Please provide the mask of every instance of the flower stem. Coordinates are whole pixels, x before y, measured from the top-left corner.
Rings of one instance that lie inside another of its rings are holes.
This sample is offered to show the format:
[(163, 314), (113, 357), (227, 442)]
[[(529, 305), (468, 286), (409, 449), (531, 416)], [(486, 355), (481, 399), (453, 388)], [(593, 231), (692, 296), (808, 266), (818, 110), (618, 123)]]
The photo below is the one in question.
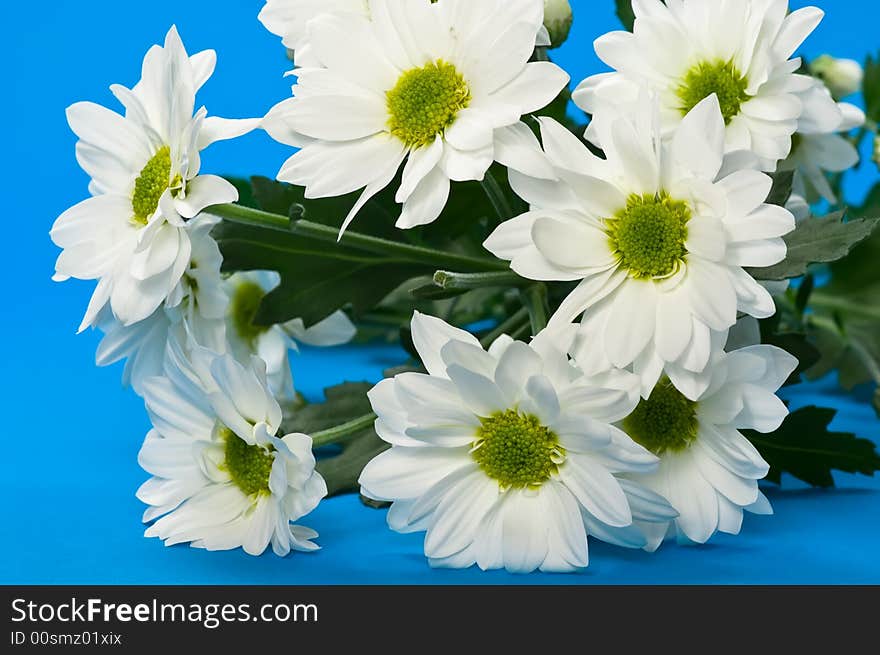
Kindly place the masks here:
[(507, 271), (509, 267), (508, 263), (497, 259), (486, 257), (478, 257), (407, 244), (351, 231), (347, 231), (340, 239), (337, 228), (304, 220), (291, 221), (288, 217), (234, 204), (211, 206), (206, 212), (232, 222), (251, 226), (294, 234), (317, 241), (336, 244), (338, 242), (348, 247), (371, 253), (392, 256), (399, 260), (443, 268), (459, 269), (468, 272)]
[(880, 320), (880, 308), (864, 303), (855, 302), (834, 296), (819, 290), (813, 292), (808, 303), (812, 306), (832, 310), (837, 310), (861, 316)]
[(293, 222), (293, 232), (298, 235), (330, 243), (338, 242), (349, 247), (373, 253), (393, 256), (410, 262), (441, 267), (456, 268), (471, 272), (507, 270), (509, 266), (507, 262), (485, 257), (477, 257), (412, 245), (350, 231), (346, 232), (340, 239), (336, 228), (304, 220)]
[(539, 333), (547, 326), (549, 310), (547, 304), (547, 288), (545, 284), (535, 284), (524, 289), (520, 290), (520, 296), (528, 312), (531, 324), (532, 334), (534, 337)]
[(289, 218), (276, 214), (270, 213), (236, 204), (227, 204), (225, 205), (216, 205), (207, 209), (206, 213), (219, 217), (232, 222), (286, 232), (290, 231), (291, 222)]
[(487, 171), (481, 183), (482, 187), (494, 209), (498, 218), (502, 221), (507, 221), (513, 217), (513, 210), (506, 196), (491, 171)]
[(459, 273), (440, 270), (433, 275), (433, 285), (445, 290), (468, 290), (487, 287), (514, 286), (520, 286), (530, 282), (511, 271), (505, 271), (478, 273)]
[(505, 334), (514, 336), (526, 328), (529, 321), (528, 310), (523, 307), (503, 322), (496, 328), (481, 339), (481, 343), (486, 349), (499, 337)]
[(313, 443), (313, 448), (316, 448), (336, 443), (344, 439), (368, 428), (372, 427), (377, 417), (376, 414), (372, 412), (363, 416), (329, 429), (317, 432), (312, 435)]

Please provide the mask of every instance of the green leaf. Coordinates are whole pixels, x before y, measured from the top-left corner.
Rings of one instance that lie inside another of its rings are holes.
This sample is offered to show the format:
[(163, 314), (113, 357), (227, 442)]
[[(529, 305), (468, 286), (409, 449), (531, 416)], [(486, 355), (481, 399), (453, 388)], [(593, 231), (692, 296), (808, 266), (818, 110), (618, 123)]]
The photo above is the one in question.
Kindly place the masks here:
[(290, 233), (263, 230), (249, 226), (223, 222), (216, 228), (214, 234), (224, 256), (223, 271), (273, 270), (279, 272), (282, 278), (281, 285), (264, 298), (255, 320), (259, 325), (274, 325), (301, 317), (307, 326), (316, 324), (339, 309), (351, 304), (356, 314), (363, 314), (374, 307), (396, 288), (413, 277), (432, 274), (433, 267), (418, 264), (404, 263), (354, 250), (341, 245), (322, 243)]
[[(286, 433), (299, 433), (312, 434), (353, 420), (370, 412), (372, 407), (366, 395), (374, 385), (366, 382), (346, 383), (325, 389), (325, 402), (306, 405), (285, 419), (281, 429)], [(388, 444), (379, 438), (371, 427), (348, 437), (342, 444), (342, 451), (340, 455), (319, 459), (317, 469), (327, 481), (329, 495), (358, 491), (357, 479), (366, 464), (374, 457), (388, 448)]]
[(877, 57), (869, 55), (866, 61), (863, 88), (867, 117), (875, 122), (880, 122), (880, 54)]
[(788, 250), (786, 260), (772, 267), (749, 269), (751, 274), (756, 280), (771, 281), (780, 281), (799, 277), (806, 274), (810, 265), (820, 263), (832, 263), (845, 257), (852, 249), (871, 235), (877, 224), (877, 219), (858, 219), (844, 222), (845, 210), (821, 218), (812, 217), (801, 222), (794, 231), (785, 237)]
[(817, 347), (810, 342), (806, 334), (800, 333), (785, 333), (783, 334), (774, 334), (762, 337), (762, 343), (779, 347), (797, 358), (799, 363), (797, 368), (786, 381), (785, 386), (799, 384), (804, 373), (816, 365), (821, 360), (821, 354)]
[(231, 176), (226, 176), (223, 178), (235, 186), (239, 194), (238, 204), (247, 207), (256, 208), (260, 208), (254, 196), (251, 184), (247, 179)]
[(617, 15), (623, 25), (628, 31), (632, 31), (635, 19), (634, 12), (632, 6), (632, 0), (616, 0)]
[(766, 480), (779, 484), (783, 473), (787, 473), (811, 485), (819, 487), (831, 487), (835, 485), (832, 474), (834, 470), (871, 476), (880, 469), (880, 458), (875, 443), (867, 439), (857, 438), (854, 434), (830, 431), (829, 426), (836, 414), (836, 410), (809, 406), (796, 411), (789, 415), (779, 430), (772, 434), (766, 435), (744, 430), (744, 435), (752, 442), (771, 467)]
[(794, 178), (794, 171), (781, 171), (771, 175), (773, 183), (770, 194), (764, 203), (784, 207), (789, 200), (792, 194)]

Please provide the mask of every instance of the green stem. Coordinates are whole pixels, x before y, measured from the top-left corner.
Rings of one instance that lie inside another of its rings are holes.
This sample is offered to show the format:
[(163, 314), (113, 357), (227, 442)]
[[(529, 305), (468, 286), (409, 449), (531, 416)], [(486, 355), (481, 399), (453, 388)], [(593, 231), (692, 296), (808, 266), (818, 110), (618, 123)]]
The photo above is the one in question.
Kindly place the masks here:
[(832, 310), (836, 310), (858, 315), (869, 318), (880, 320), (880, 307), (876, 307), (868, 304), (858, 303), (830, 295), (822, 291), (815, 291), (810, 298), (810, 305), (816, 307)]
[(513, 217), (513, 210), (506, 196), (491, 171), (487, 171), (481, 183), (482, 187), (494, 209), (498, 218), (502, 221), (506, 221)]
[(537, 335), (547, 326), (548, 318), (547, 295), (547, 288), (545, 284), (539, 283), (528, 287), (520, 291), (520, 296), (527, 310), (530, 319), (533, 336)]
[(528, 326), (529, 318), (527, 309), (523, 307), (503, 322), (496, 328), (481, 339), (481, 344), (487, 349), (496, 339), (504, 334), (508, 334), (513, 337), (521, 328)]
[(509, 264), (500, 260), (459, 254), (406, 244), (359, 233), (348, 231), (340, 238), (336, 228), (300, 219), (293, 224), (293, 233), (302, 236), (329, 243), (338, 243), (353, 248), (384, 255), (390, 255), (410, 262), (434, 266), (441, 268), (452, 268), (461, 269), (471, 272), (501, 270), (508, 270)]
[(279, 231), (289, 232), (291, 223), (290, 218), (279, 215), (235, 204), (210, 206), (205, 212), (232, 222)]
[(433, 275), (433, 284), (444, 290), (468, 290), (487, 287), (512, 286), (520, 286), (530, 282), (511, 271), (504, 271), (480, 273), (459, 273), (440, 270)]
[(317, 432), (311, 435), (313, 440), (313, 448), (316, 448), (336, 443), (347, 437), (351, 436), (372, 426), (377, 418), (376, 414), (372, 412), (363, 416), (329, 429)]

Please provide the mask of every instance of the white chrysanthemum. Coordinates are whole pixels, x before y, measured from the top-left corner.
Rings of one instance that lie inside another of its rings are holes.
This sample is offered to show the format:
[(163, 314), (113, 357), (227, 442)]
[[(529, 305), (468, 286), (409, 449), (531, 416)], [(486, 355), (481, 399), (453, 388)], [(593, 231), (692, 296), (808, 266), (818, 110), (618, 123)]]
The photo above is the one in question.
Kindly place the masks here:
[(742, 166), (755, 161), (744, 152), (724, 159), (724, 124), (714, 94), (693, 109), (668, 142), (659, 139), (648, 100), (634, 123), (626, 116), (603, 123), (604, 160), (593, 155), (578, 138), (551, 119), (540, 119), (545, 154), (559, 177), (557, 181), (538, 180), (512, 172), (511, 187), (531, 205), (531, 211), (499, 226), (484, 245), (497, 256), (511, 261), (511, 268), (524, 277), (537, 280), (580, 281), (551, 319), (551, 329), (565, 326), (585, 311), (581, 329), (571, 351), (587, 374), (615, 367), (630, 368), (643, 379), (642, 394), (649, 394), (664, 370), (687, 397), (696, 398), (705, 390), (705, 371), (715, 341), (723, 345), (726, 331), (736, 323), (738, 311), (764, 319), (776, 313), (772, 296), (743, 269), (772, 265), (784, 259), (787, 247), (781, 237), (795, 228), (794, 218), (784, 208), (763, 204), (771, 188), (770, 176)]
[(607, 34), (595, 41), (596, 52), (615, 72), (593, 76), (583, 82), (572, 97), (579, 106), (595, 117), (587, 137), (601, 146), (600, 122), (621, 112), (631, 112), (644, 88), (657, 92), (661, 103), (661, 122), (665, 138), (689, 111), (712, 93), (717, 94), (726, 125), (725, 142), (726, 151), (750, 150), (760, 158), (762, 170), (773, 172), (778, 161), (788, 156), (802, 106), (797, 94), (810, 86), (809, 76), (795, 74), (802, 62), (789, 58), (821, 21), (824, 13), (813, 6), (788, 13), (788, 0), (674, 0), (665, 4), (660, 0), (632, 0), (636, 19), (633, 33), (620, 31)]
[(275, 272), (267, 271), (242, 272), (231, 276), (225, 282), (225, 287), (230, 299), (226, 332), (231, 351), (239, 361), (245, 361), (252, 355), (256, 355), (266, 362), (270, 389), (278, 400), (288, 400), (294, 398), (294, 388), (289, 357), (289, 350), (297, 351), (297, 342), (313, 346), (337, 346), (348, 342), (356, 335), (356, 329), (344, 312), (338, 311), (314, 326), (306, 328), (302, 319), (294, 319), (282, 325), (260, 326), (254, 320), (263, 298), (280, 284), (280, 276)]
[(267, 30), (281, 38), (284, 46), (295, 53), (296, 61), (300, 66), (310, 62), (310, 49), (308, 43), (308, 25), (311, 20), (323, 14), (355, 15), (361, 17), (369, 16), (368, 0), (267, 0), (258, 17)]
[(136, 495), (151, 507), (144, 513), (144, 522), (155, 521), (144, 533), (149, 537), (159, 537), (168, 545), (190, 542), (192, 546), (212, 550), (226, 550), (241, 547), (251, 555), (260, 555), (271, 542), (274, 553), (284, 557), (292, 550), (310, 551), (319, 548), (311, 540), (318, 536), (312, 529), (290, 524), (311, 512), (328, 492), (324, 481), (315, 468), (311, 437), (300, 433), (276, 437), (283, 413), (267, 387), (264, 362), (255, 357), (243, 366), (230, 355), (218, 355), (204, 349), (194, 348), (189, 361), (182, 351), (171, 347), (167, 356), (166, 376), (149, 379), (144, 384), (144, 399), (154, 427), (147, 436), (139, 455), (139, 464), (154, 477), (143, 484)]
[(665, 502), (639, 485), (620, 477), (621, 473), (652, 471), (656, 459), (612, 424), (632, 412), (639, 394), (632, 375), (618, 371), (593, 379), (585, 377), (551, 341), (540, 336), (530, 346), (503, 336), (486, 352), (473, 336), (434, 318), (415, 313), (412, 324), (413, 341), (429, 374), (405, 373), (379, 383), (368, 395), (377, 416), (376, 432), (393, 447), (370, 462), (359, 477), (364, 495), (393, 503), (387, 517), (390, 527), (400, 532), (427, 531), (424, 548), (432, 566), (463, 568), (476, 564), (483, 569), (505, 568), (513, 572), (576, 570), (588, 566), (587, 535), (624, 546), (644, 547), (645, 541), (633, 520), (667, 522), (674, 514)]
[(56, 280), (76, 279), (99, 280), (80, 329), (93, 325), (102, 308), (108, 303), (116, 319), (126, 327), (148, 318), (173, 293), (190, 262), (191, 245), (184, 223), (211, 205), (232, 202), (239, 197), (234, 186), (217, 176), (199, 175), (200, 151), (215, 141), (236, 137), (257, 127), (258, 120), (235, 121), (206, 116), (204, 107), (194, 113), (195, 94), (213, 72), (216, 56), (210, 49), (189, 57), (174, 26), (166, 36), (165, 45), (151, 48), (144, 59), (142, 80), (131, 90), (116, 84), (110, 88), (126, 110), (125, 117), (89, 101), (75, 104), (67, 110), (68, 122), (79, 138), (76, 148), (78, 162), (91, 177), (90, 192), (94, 195), (65, 212), (56, 222), (50, 234), (55, 244), (64, 249), (56, 264)]
[(811, 202), (816, 202), (823, 198), (832, 203), (838, 202), (836, 196), (828, 180), (827, 174), (844, 172), (857, 164), (860, 158), (857, 148), (845, 135), (852, 130), (863, 125), (866, 118), (865, 113), (855, 105), (836, 102), (824, 84), (816, 79), (809, 89), (799, 95), (805, 108), (798, 122), (798, 129), (793, 139), (792, 151), (788, 158), (779, 165), (780, 170), (795, 170), (794, 192)]
[(176, 288), (165, 302), (148, 318), (128, 326), (120, 323), (107, 306), (98, 315), (97, 326), (105, 335), (99, 345), (96, 356), (97, 366), (108, 366), (126, 359), (122, 383), (130, 386), (140, 395), (146, 378), (162, 375), (165, 354), (169, 341), (176, 341), (180, 347), (187, 349), (194, 343), (218, 352), (226, 351), (226, 334), (225, 323), (228, 302), (220, 271), (222, 256), (216, 243), (209, 233), (219, 220), (204, 214), (186, 223), (184, 228), (191, 244), (190, 261)]
[(797, 367), (797, 359), (777, 347), (758, 345), (720, 354), (712, 364), (710, 385), (695, 401), (688, 399), (664, 379), (620, 425), (633, 439), (661, 458), (660, 466), (655, 472), (628, 476), (666, 498), (680, 514), (668, 527), (657, 523), (639, 524), (648, 539), (647, 549), (655, 550), (668, 533), (686, 542), (704, 543), (716, 532), (739, 534), (744, 511), (772, 514), (769, 502), (758, 489), (758, 482), (768, 474), (769, 467), (755, 448), (739, 431), (744, 428), (768, 434), (779, 428), (789, 411), (775, 393)]
[(307, 198), (338, 196), (365, 189), (343, 224), (343, 231), (368, 200), (391, 183), (406, 160), (396, 199), (403, 207), (397, 226), (407, 228), (434, 222), (446, 205), (452, 181), (481, 180), (494, 160), (517, 168), (524, 139), (531, 134), (519, 118), (549, 104), (565, 86), (569, 76), (551, 62), (529, 62), (542, 26), (543, 4), (542, 0), (453, 0), (396, 2), (391, 0), (370, 0), (371, 20), (350, 15), (324, 14), (308, 22), (309, 42), (320, 65), (297, 69), (294, 97), (277, 104), (265, 119), (264, 126), (276, 140), (301, 148), (280, 170), (278, 179), (306, 187)]

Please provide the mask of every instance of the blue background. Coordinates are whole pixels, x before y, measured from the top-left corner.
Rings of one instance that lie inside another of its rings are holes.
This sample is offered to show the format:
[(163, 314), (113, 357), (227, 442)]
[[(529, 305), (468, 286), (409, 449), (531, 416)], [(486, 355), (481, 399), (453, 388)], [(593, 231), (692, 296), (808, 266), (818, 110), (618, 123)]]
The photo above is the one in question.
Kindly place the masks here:
[[(54, 284), (50, 280), (57, 252), (47, 234), (57, 215), (86, 196), (87, 178), (77, 167), (63, 109), (74, 101), (88, 99), (116, 108), (108, 87), (114, 81), (130, 86), (138, 79), (142, 54), (176, 22), (191, 53), (211, 46), (219, 51), (218, 69), (199, 98), (213, 114), (231, 117), (258, 116), (289, 93), (289, 83), (281, 75), (289, 66), (279, 42), (255, 20), (262, 2), (222, 0), (151, 0), (147, 4), (102, 0), (54, 0), (35, 11), (32, 3), (4, 3), (2, 57), (7, 88), (0, 109), (7, 147), (0, 161), (6, 203), (2, 222), (6, 301), (0, 327), (2, 420), (0, 583), (233, 583), (237, 584), (404, 583), (880, 583), (880, 480), (841, 475), (837, 491), (812, 491), (792, 481), (768, 491), (777, 513), (775, 517), (747, 517), (741, 537), (719, 537), (706, 547), (688, 548), (667, 545), (654, 555), (617, 549), (591, 541), (591, 567), (582, 575), (513, 577), (501, 572), (431, 571), (422, 556), (420, 535), (398, 535), (385, 528), (383, 511), (363, 509), (355, 497), (327, 500), (303, 523), (321, 532), (319, 554), (252, 558), (240, 552), (208, 553), (181, 546), (165, 549), (158, 540), (142, 538), (141, 505), (133, 494), (145, 477), (135, 459), (148, 423), (140, 400), (119, 384), (121, 368), (99, 369), (93, 365), (98, 334), (74, 334), (93, 286), (83, 283)], [(382, 369), (400, 362), (404, 355), (395, 348), (348, 348), (305, 352), (293, 361), (300, 390), (315, 400), (323, 387), (344, 380), (379, 379)], [(811, 58), (825, 52), (861, 60), (880, 45), (876, 29), (880, 11), (873, 0), (827, 0), (828, 17), (803, 50)], [(554, 56), (576, 82), (602, 69), (592, 50), (592, 39), (617, 26), (612, 0), (574, 0), (577, 20), (570, 43)], [(273, 175), (289, 152), (259, 133), (208, 150), (202, 170), (216, 173)], [(835, 428), (877, 437), (879, 425), (864, 397), (854, 401), (828, 381), (790, 393), (795, 407), (813, 402), (841, 408)], [(879, 175), (869, 163), (850, 181), (849, 200), (857, 203)]]

